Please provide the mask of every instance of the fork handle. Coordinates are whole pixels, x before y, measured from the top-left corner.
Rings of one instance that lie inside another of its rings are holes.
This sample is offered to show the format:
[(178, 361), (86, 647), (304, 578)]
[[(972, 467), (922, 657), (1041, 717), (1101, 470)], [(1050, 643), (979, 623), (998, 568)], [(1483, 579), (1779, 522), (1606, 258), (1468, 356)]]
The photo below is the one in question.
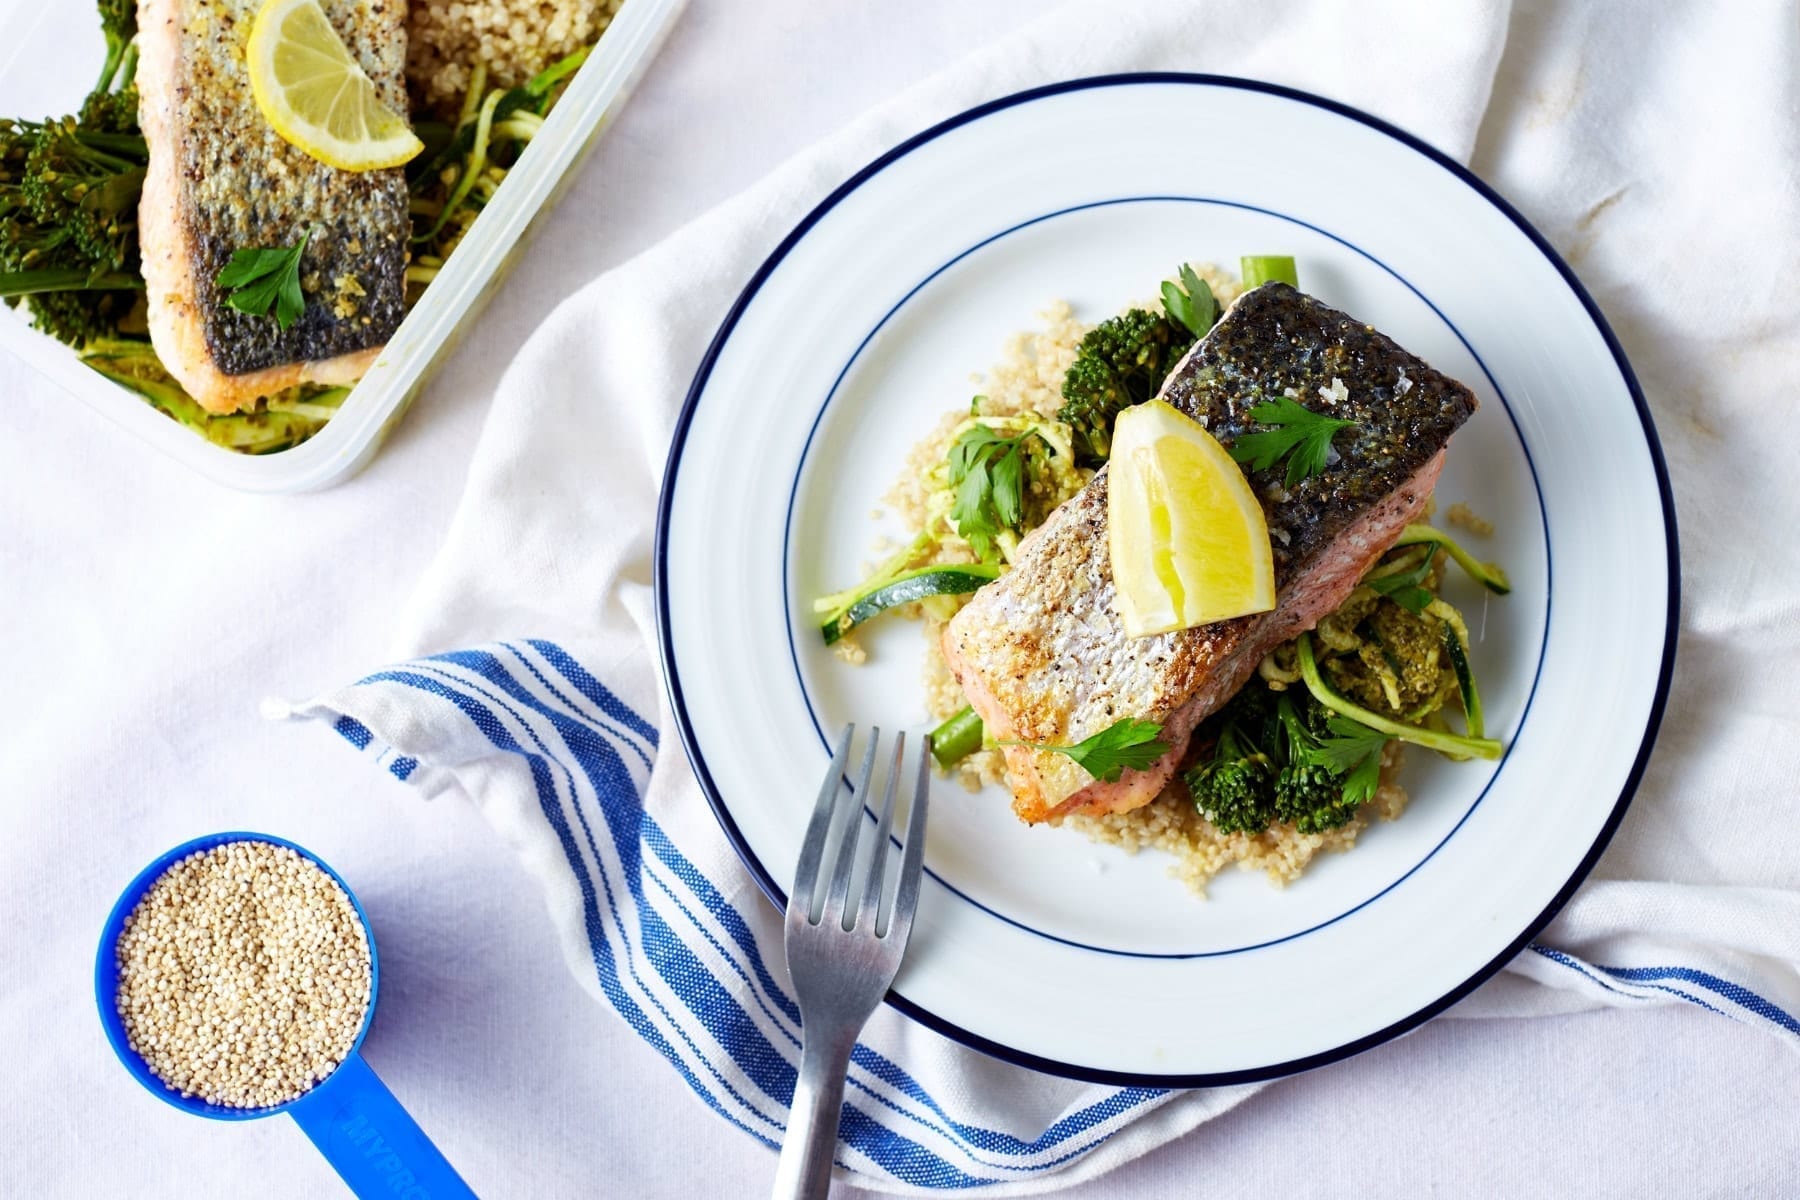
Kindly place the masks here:
[(849, 1058), (855, 1044), (854, 1031), (848, 1037), (804, 1037), (800, 1067), (772, 1190), (773, 1200), (823, 1200), (828, 1192)]

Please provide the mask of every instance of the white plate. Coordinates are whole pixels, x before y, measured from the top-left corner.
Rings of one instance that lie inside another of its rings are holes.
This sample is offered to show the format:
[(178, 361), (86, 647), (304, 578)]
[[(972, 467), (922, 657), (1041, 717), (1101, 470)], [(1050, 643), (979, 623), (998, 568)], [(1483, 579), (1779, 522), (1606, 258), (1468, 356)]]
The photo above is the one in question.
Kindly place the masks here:
[(1627, 363), (1590, 299), (1539, 234), (1471, 174), (1404, 133), (1343, 106), (1267, 85), (1214, 77), (1158, 75), (1083, 80), (1002, 99), (944, 123), (872, 163), (809, 215), (758, 272), (727, 319), (694, 382), (670, 455), (659, 522), (659, 615), (666, 674), (683, 741), (722, 824), (771, 899), (781, 902), (832, 732), (844, 724), (928, 728), (918, 682), (920, 628), (894, 619), (868, 627), (869, 665), (847, 667), (822, 647), (804, 602), (858, 577), (878, 528), (869, 518), (916, 438), (973, 392), (969, 374), (999, 360), (1003, 340), (1057, 298), (1091, 321), (1149, 295), (1180, 260), (1234, 263), (1244, 253), (1292, 253), (1304, 289), (1376, 326), (1478, 392), (1483, 408), (1455, 439), (1437, 496), (1466, 502), (1499, 526), (1481, 552), (1506, 564), (1516, 590), (1490, 603), (1452, 576), (1478, 637), (1475, 653), (1491, 726), (1510, 746), (1502, 763), (1453, 763), (1415, 751), (1404, 779), (1414, 799), (1402, 820), (1369, 828), (1352, 854), (1325, 857), (1284, 891), (1245, 871), (1220, 875), (1205, 902), (1188, 894), (1155, 852), (1130, 857), (1068, 831), (1021, 826), (997, 789), (975, 796), (941, 780), (933, 794), (924, 895), (912, 949), (889, 1000), (937, 1030), (1012, 1061), (1070, 1075), (1124, 1082), (1203, 1085), (1271, 1076), (1331, 1061), (1406, 1031), (1467, 993), (1544, 925), (1592, 865), (1623, 813), (1654, 734), (1671, 670), (1677, 578), (1673, 509), (1653, 427)]

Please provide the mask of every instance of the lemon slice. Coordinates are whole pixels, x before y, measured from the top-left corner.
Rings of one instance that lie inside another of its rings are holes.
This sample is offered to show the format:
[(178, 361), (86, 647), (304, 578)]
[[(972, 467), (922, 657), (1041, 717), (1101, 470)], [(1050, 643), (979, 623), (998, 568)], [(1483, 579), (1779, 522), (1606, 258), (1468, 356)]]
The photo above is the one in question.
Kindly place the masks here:
[(1116, 420), (1108, 486), (1110, 553), (1121, 615), (1128, 635), (1141, 636), (1186, 628), (1272, 609), (1276, 603), (1271, 545), (1263, 510), (1238, 464), (1203, 427), (1165, 402), (1153, 401), (1123, 411)]
[(282, 138), (319, 161), (343, 170), (362, 171), (400, 166), (424, 149), (403, 116), (380, 102), (375, 87), (333, 27), (317, 0), (268, 0), (256, 15), (247, 44), (247, 69), (257, 108)]

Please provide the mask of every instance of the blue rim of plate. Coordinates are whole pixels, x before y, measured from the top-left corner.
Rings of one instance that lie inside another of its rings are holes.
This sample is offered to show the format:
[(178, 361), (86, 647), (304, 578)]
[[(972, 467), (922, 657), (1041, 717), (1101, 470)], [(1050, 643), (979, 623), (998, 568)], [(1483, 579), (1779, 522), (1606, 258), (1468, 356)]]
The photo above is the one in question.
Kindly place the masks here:
[(1533, 243), (1581, 304), (1612, 357), (1638, 414), (1661, 501), (1667, 555), (1668, 593), (1659, 676), (1639, 747), (1619, 796), (1586, 854), (1546, 907), (1502, 951), (1457, 986), (1398, 1021), (1329, 1050), (1263, 1066), (1217, 1073), (1161, 1074), (1116, 1071), (1063, 1062), (1016, 1049), (955, 1025), (891, 990), (886, 1003), (944, 1036), (1009, 1063), (1064, 1077), (1117, 1086), (1162, 1087), (1214, 1087), (1272, 1079), (1339, 1062), (1413, 1030), (1461, 1000), (1504, 967), (1553, 919), (1588, 875), (1620, 825), (1646, 769), (1665, 710), (1673, 673), (1680, 606), (1679, 550), (1675, 507), (1665, 458), (1643, 392), (1615, 334), (1571, 268), (1527, 219), (1474, 173), (1410, 133), (1351, 106), (1285, 86), (1227, 76), (1176, 72), (1097, 75), (1038, 87), (983, 103), (934, 125), (879, 156), (830, 193), (798, 223), (755, 272), (727, 314), (701, 360), (678, 417), (664, 472), (656, 519), (654, 561), (659, 657), (680, 739), (716, 819), (763, 892), (778, 908), (785, 908), (785, 892), (750, 849), (709, 770), (689, 716), (673, 654), (669, 605), (667, 539), (675, 488), (687, 435), (715, 363), (748, 307), (775, 270), (828, 212), (885, 168), (938, 137), (997, 112), (1056, 95), (1110, 87), (1173, 84), (1259, 92), (1323, 110), (1383, 133), (1453, 175), (1509, 220)]

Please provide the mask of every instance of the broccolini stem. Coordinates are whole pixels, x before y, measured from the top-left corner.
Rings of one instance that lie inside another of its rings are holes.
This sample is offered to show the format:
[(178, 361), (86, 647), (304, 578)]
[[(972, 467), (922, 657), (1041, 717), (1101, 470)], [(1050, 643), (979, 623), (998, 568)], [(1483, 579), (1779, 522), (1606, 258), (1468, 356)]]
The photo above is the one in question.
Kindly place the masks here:
[(107, 52), (100, 75), (90, 92), (107, 92), (112, 90), (112, 83), (126, 57), (128, 50), (128, 44), (120, 39), (117, 34), (109, 30), (106, 34)]
[(143, 164), (148, 158), (147, 142), (141, 135), (126, 133), (107, 133), (78, 128), (72, 132), (75, 139), (89, 149), (108, 152), (114, 156), (125, 155), (130, 161), (121, 161), (116, 158), (107, 164), (122, 168)]
[(970, 706), (966, 706), (945, 721), (931, 733), (931, 752), (941, 767), (948, 769), (963, 758), (980, 749), (984, 731), (983, 722)]
[(1259, 255), (1259, 256), (1241, 256), (1240, 267), (1244, 289), (1248, 290), (1271, 281), (1281, 281), (1298, 288), (1296, 261), (1291, 256)]
[(91, 271), (43, 269), (12, 272), (0, 272), (0, 299), (55, 292), (99, 290), (143, 290), (145, 284), (141, 277), (129, 273), (115, 272), (95, 276)]
[(1469, 576), (1495, 594), (1510, 594), (1510, 583), (1503, 569), (1496, 564), (1481, 563), (1448, 534), (1428, 524), (1409, 524), (1404, 529), (1394, 545), (1403, 546), (1429, 543), (1442, 547)]
[(1308, 689), (1319, 702), (1329, 709), (1359, 722), (1378, 732), (1452, 756), (1473, 756), (1493, 760), (1500, 759), (1504, 746), (1494, 739), (1460, 736), (1398, 722), (1348, 701), (1333, 690), (1322, 678), (1313, 650), (1311, 633), (1303, 633), (1296, 641), (1299, 663)]

